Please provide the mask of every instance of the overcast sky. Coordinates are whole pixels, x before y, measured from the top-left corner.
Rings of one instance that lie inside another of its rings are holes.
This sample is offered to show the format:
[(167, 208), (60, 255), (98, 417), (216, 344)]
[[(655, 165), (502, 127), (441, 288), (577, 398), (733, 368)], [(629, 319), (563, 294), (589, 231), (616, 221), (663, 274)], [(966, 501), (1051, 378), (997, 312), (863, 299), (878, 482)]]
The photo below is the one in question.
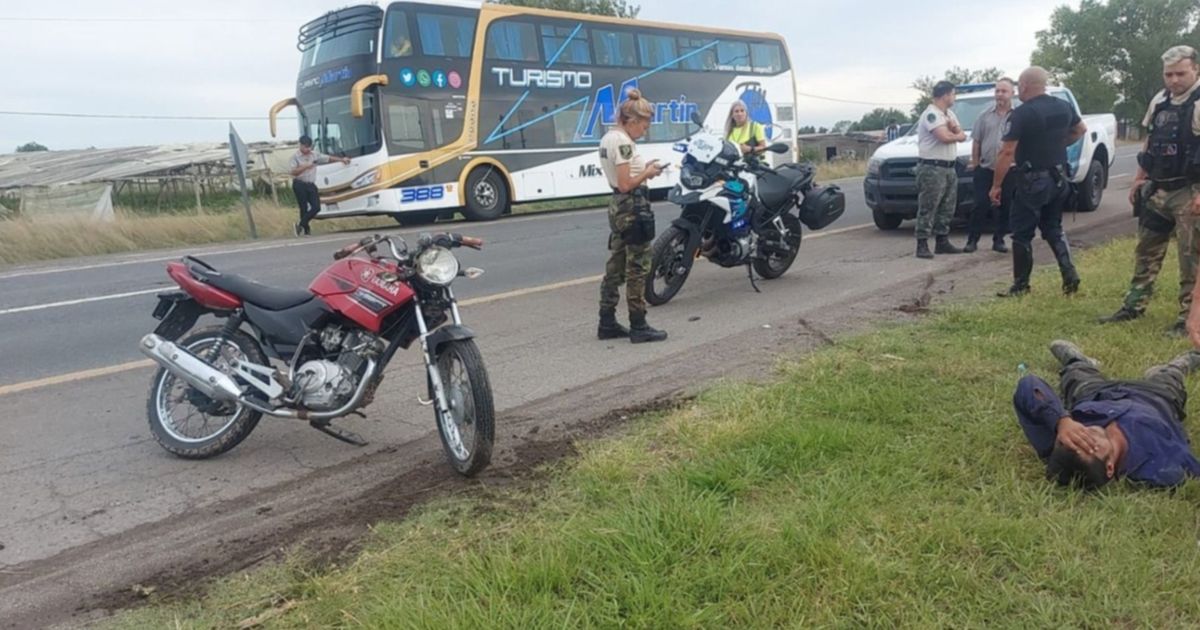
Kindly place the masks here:
[[(212, 0), (183, 3), (141, 0), (57, 0), (19, 3), (11, 0), (0, 3), (0, 49), (5, 85), (0, 90), (0, 111), (23, 111), (176, 116), (263, 117), (271, 104), (292, 94), (300, 59), (295, 44), (297, 27), (347, 0)], [(1014, 74), (1027, 66), (1037, 30), (1047, 27), (1053, 7), (1067, 3), (1053, 0), (962, 1), (908, 4), (879, 0), (641, 0), (641, 19), (779, 32), (788, 40), (800, 92), (834, 98), (907, 108), (917, 95), (907, 86), (919, 75), (939, 75), (953, 65), (975, 68), (993, 66)], [(0, 154), (32, 140), (56, 149), (225, 140), (228, 122), (40, 118), (0, 114)], [(856, 119), (874, 107), (803, 97), (798, 100), (800, 123), (830, 126), (840, 119)], [(269, 138), (265, 120), (234, 122), (247, 141)], [(281, 129), (292, 132), (295, 123), (286, 120)]]

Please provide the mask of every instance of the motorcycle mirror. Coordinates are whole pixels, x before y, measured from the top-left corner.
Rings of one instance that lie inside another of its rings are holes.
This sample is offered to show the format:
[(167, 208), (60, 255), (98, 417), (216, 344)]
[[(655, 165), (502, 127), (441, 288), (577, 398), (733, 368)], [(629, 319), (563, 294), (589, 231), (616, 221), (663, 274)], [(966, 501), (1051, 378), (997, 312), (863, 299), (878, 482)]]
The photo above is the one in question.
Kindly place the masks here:
[(780, 143), (775, 143), (767, 147), (767, 151), (774, 153), (779, 154), (787, 153), (790, 149), (785, 143), (779, 142)]
[(700, 114), (698, 110), (693, 110), (691, 116), (691, 120), (695, 125), (699, 127), (703, 127), (703, 119)]

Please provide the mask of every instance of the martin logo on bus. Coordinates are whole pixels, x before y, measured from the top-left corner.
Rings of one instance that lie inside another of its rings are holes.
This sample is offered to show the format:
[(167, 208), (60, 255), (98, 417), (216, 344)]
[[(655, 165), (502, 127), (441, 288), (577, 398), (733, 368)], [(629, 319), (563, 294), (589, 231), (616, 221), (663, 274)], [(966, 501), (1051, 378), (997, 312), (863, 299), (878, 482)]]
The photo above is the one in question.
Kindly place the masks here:
[[(580, 137), (586, 139), (596, 137), (598, 125), (611, 126), (617, 124), (616, 115), (620, 104), (627, 100), (628, 90), (639, 88), (638, 79), (634, 78), (624, 82), (617, 93), (612, 84), (604, 86), (598, 90), (587, 116), (587, 120)], [(680, 95), (678, 98), (663, 102), (652, 103), (653, 113), (651, 124), (660, 124), (668, 122), (676, 124), (683, 124), (691, 120), (692, 113), (699, 111), (699, 105), (688, 101), (686, 95)]]
[(519, 70), (512, 68), (495, 67), (490, 70), (496, 75), (500, 86), (523, 87), (556, 88), (590, 88), (592, 84), (592, 73), (585, 71), (565, 71), (542, 69), (527, 69)]

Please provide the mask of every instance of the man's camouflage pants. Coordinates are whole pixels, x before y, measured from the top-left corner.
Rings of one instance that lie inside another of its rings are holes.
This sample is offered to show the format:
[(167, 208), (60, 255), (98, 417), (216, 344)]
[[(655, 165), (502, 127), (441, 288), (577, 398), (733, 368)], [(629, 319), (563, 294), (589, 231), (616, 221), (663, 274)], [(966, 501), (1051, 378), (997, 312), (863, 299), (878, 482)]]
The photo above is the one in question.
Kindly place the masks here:
[(915, 237), (919, 239), (927, 239), (933, 236), (945, 236), (949, 234), (951, 221), (957, 206), (957, 196), (958, 178), (954, 168), (936, 166), (928, 164), (918, 164), (916, 171), (916, 180), (918, 191), (918, 211), (916, 219)]
[(623, 283), (626, 287), (626, 300), (631, 319), (637, 317), (644, 318), (647, 309), (645, 301), (645, 285), (651, 262), (651, 241), (630, 245), (623, 236), (629, 232), (638, 214), (651, 212), (648, 198), (643, 194), (614, 193), (609, 205), (608, 214), (611, 232), (608, 245), (610, 252), (601, 286), (599, 307), (603, 310), (616, 310), (620, 297), (619, 288)]
[(1178, 320), (1186, 320), (1190, 308), (1192, 291), (1196, 280), (1197, 262), (1200, 257), (1200, 216), (1193, 216), (1191, 210), (1193, 195), (1193, 187), (1185, 187), (1175, 191), (1158, 191), (1148, 199), (1146, 205), (1139, 218), (1138, 239), (1135, 249), (1135, 269), (1130, 288), (1125, 297), (1124, 305), (1126, 309), (1140, 313), (1144, 311), (1153, 293), (1155, 281), (1162, 267), (1173, 231), (1177, 240), (1180, 285), (1178, 298), (1179, 306)]

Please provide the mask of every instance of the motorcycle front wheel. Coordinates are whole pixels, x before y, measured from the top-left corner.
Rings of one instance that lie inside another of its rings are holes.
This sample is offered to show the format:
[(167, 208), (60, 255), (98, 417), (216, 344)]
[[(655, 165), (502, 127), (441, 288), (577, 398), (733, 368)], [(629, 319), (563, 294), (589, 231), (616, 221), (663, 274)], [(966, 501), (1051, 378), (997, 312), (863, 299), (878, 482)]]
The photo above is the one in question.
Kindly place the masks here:
[(452, 341), (443, 346), (437, 356), (436, 365), (449, 407), (448, 412), (435, 411), (440, 438), (452, 466), (458, 473), (468, 477), (475, 475), (489, 464), (494, 441), (495, 416), (492, 392), (488, 376), (478, 349), (473, 339)]
[(645, 286), (645, 299), (648, 304), (655, 306), (663, 305), (672, 299), (682, 287), (689, 275), (695, 259), (695, 250), (689, 247), (689, 234), (680, 227), (672, 225), (657, 238), (652, 246), (651, 263)]
[[(152, 434), (161, 447), (180, 458), (203, 459), (213, 457), (234, 448), (252, 432), (262, 416), (241, 404), (211, 399), (167, 370), (161, 368), (153, 375), (147, 406), (148, 418)], [(245, 333), (237, 332), (229, 337), (223, 337), (221, 327), (211, 327), (197, 332), (180, 341), (179, 345), (228, 375), (234, 375), (234, 362), (238, 359), (265, 365), (268, 360), (256, 341)]]

